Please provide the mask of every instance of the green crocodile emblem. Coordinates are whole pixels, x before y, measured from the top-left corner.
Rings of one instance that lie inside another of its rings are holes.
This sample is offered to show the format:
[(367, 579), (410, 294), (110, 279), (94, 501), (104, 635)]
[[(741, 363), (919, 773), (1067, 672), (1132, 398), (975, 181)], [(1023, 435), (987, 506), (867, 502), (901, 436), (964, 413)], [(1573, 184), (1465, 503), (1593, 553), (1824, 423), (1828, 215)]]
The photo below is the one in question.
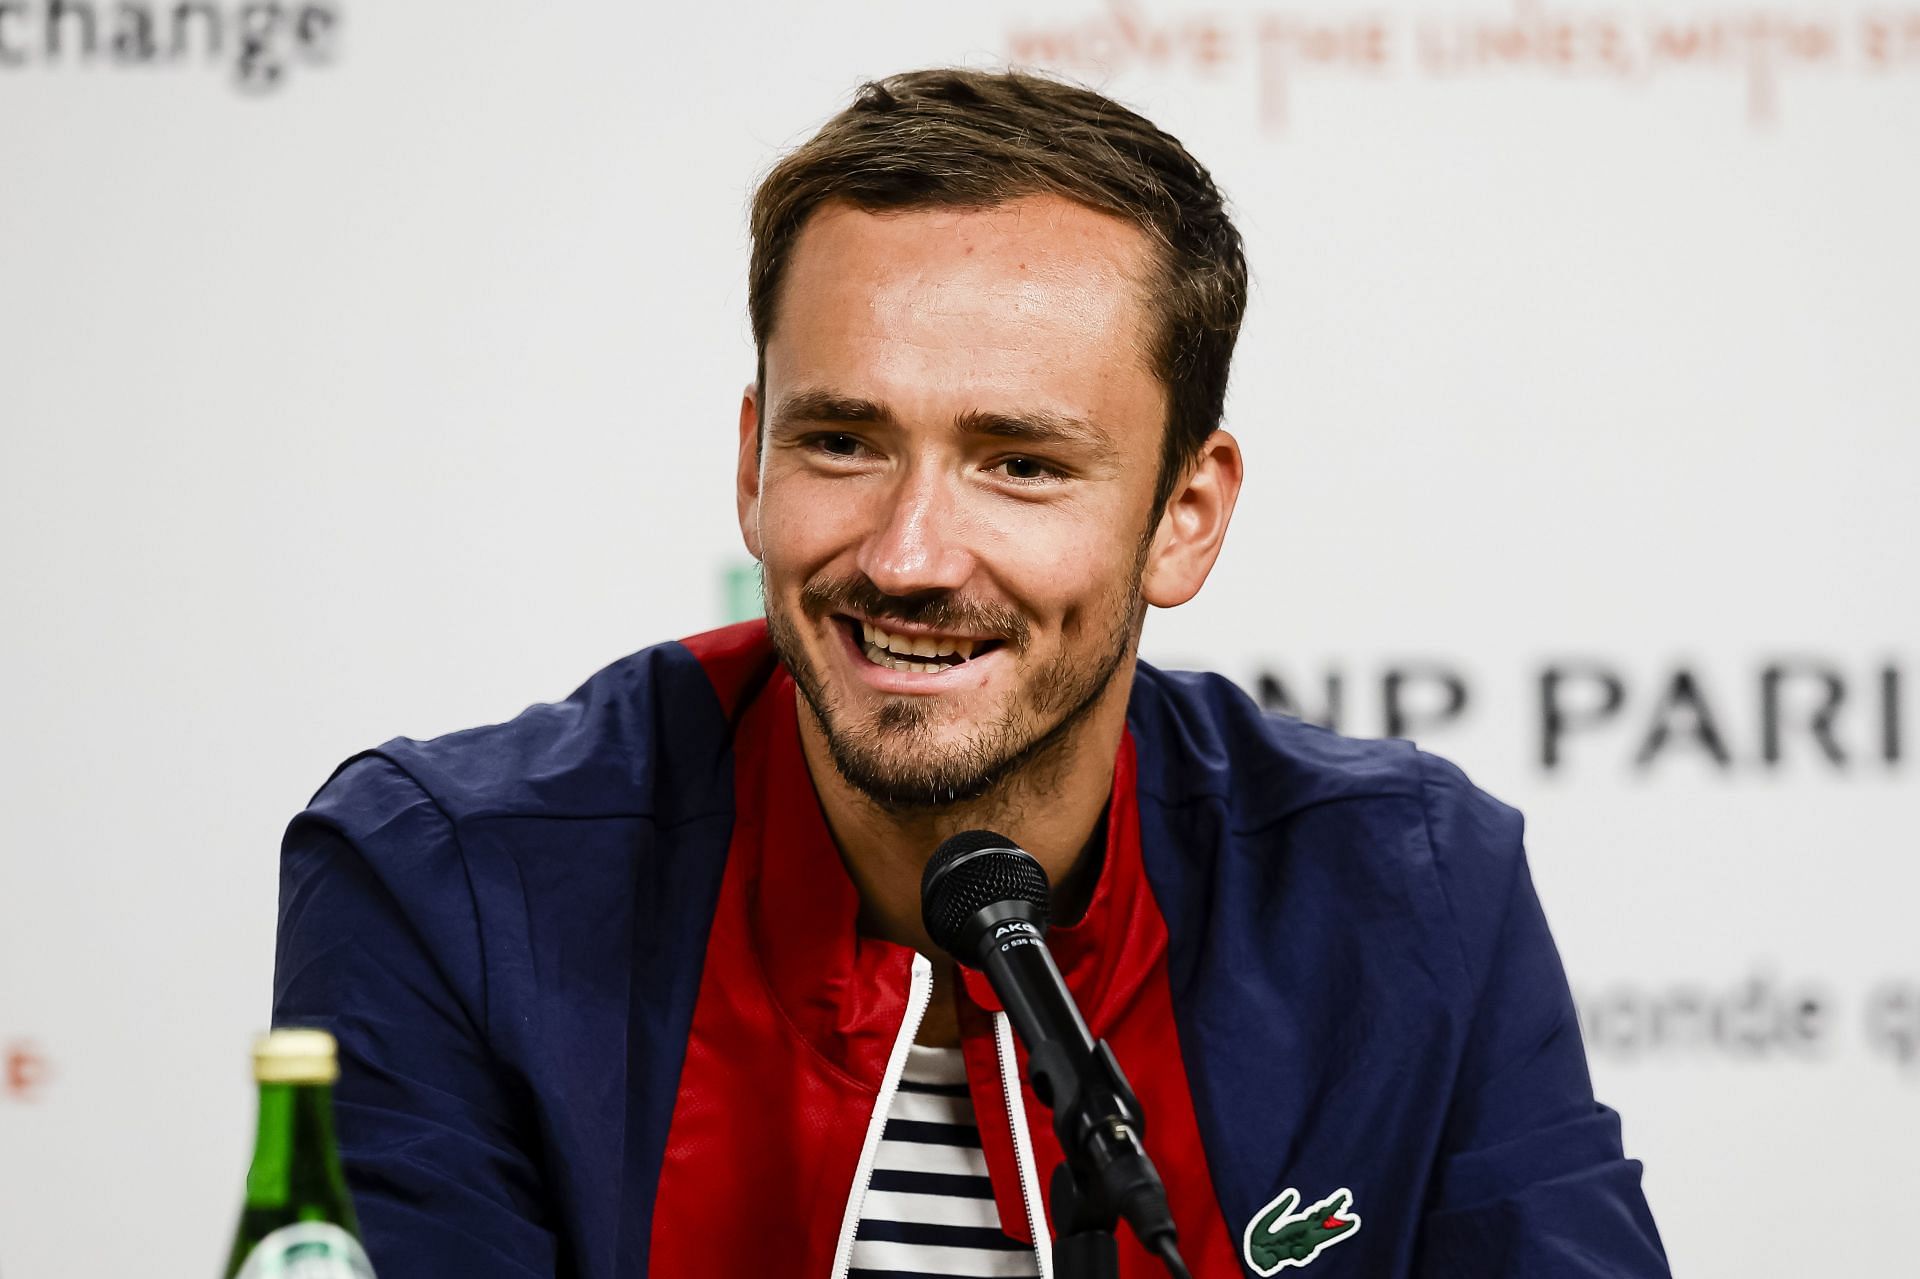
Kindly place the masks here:
[(1353, 1199), (1350, 1189), (1342, 1188), (1303, 1211), (1297, 1211), (1301, 1194), (1290, 1187), (1266, 1205), (1247, 1226), (1244, 1239), (1246, 1262), (1259, 1276), (1270, 1276), (1289, 1266), (1304, 1266), (1328, 1247), (1353, 1235), (1360, 1227), (1362, 1219), (1347, 1210)]

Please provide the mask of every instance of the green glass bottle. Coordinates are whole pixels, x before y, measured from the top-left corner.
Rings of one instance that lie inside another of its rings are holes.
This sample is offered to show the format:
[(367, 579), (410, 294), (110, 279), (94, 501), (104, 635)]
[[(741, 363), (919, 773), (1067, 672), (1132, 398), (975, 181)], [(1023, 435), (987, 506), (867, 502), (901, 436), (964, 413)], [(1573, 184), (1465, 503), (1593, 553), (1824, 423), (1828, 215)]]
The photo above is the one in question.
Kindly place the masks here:
[(280, 1028), (255, 1041), (254, 1072), (259, 1088), (259, 1119), (256, 1146), (246, 1184), (246, 1196), (225, 1279), (373, 1279), (373, 1272), (359, 1241), (357, 1220), (342, 1172), (333, 1130), (332, 1085), (338, 1075), (335, 1039), (326, 1031)]

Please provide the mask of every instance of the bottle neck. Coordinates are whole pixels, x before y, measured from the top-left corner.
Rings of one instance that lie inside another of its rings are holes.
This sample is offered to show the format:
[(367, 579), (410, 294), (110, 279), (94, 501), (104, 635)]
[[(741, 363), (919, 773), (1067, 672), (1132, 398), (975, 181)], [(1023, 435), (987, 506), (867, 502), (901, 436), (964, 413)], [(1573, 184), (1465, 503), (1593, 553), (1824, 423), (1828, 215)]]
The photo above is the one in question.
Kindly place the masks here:
[(266, 1207), (347, 1201), (333, 1130), (332, 1090), (329, 1084), (263, 1083), (259, 1085), (259, 1119), (254, 1156), (247, 1182), (247, 1198), (249, 1206)]

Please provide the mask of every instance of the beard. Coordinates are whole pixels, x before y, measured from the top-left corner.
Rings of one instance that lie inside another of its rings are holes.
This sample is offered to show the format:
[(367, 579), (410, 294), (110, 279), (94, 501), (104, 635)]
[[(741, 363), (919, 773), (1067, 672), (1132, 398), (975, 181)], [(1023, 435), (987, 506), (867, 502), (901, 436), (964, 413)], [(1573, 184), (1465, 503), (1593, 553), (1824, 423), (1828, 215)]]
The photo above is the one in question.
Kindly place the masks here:
[[(852, 721), (834, 697), (818, 667), (808, 660), (796, 623), (762, 589), (770, 639), (822, 729), (834, 765), (845, 780), (881, 808), (894, 812), (934, 809), (981, 799), (1016, 775), (1039, 766), (1072, 739), (1072, 733), (1098, 703), (1133, 652), (1144, 611), (1139, 592), (1149, 542), (1143, 538), (1127, 583), (1103, 600), (1084, 628), (1098, 637), (1092, 653), (1063, 652), (1020, 678), (997, 715), (956, 743), (938, 738), (940, 712), (931, 697), (889, 696), (862, 722)], [(895, 619), (955, 633), (1000, 636), (1022, 669), (1030, 643), (1030, 626), (1011, 609), (973, 604), (947, 595), (890, 596), (863, 576), (811, 580), (801, 591), (800, 611), (816, 623), (836, 613), (856, 613), (876, 622)]]

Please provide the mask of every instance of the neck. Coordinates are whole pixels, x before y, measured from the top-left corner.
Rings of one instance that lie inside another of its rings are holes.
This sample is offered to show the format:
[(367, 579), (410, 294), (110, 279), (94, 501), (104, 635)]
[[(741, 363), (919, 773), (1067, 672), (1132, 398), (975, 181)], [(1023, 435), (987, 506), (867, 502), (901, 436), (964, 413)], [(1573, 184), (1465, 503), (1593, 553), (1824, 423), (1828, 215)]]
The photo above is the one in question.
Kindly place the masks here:
[(942, 840), (968, 829), (992, 829), (1013, 839), (1040, 862), (1054, 888), (1054, 918), (1064, 923), (1079, 918), (1091, 893), (1101, 860), (1100, 843), (1132, 680), (1133, 661), (1129, 658), (1085, 717), (1055, 745), (977, 801), (903, 811), (883, 807), (850, 785), (834, 765), (823, 730), (804, 698), (797, 697), (803, 752), (828, 825), (862, 901), (861, 931), (914, 949), (946, 967), (922, 924), (920, 886), (927, 860)]

